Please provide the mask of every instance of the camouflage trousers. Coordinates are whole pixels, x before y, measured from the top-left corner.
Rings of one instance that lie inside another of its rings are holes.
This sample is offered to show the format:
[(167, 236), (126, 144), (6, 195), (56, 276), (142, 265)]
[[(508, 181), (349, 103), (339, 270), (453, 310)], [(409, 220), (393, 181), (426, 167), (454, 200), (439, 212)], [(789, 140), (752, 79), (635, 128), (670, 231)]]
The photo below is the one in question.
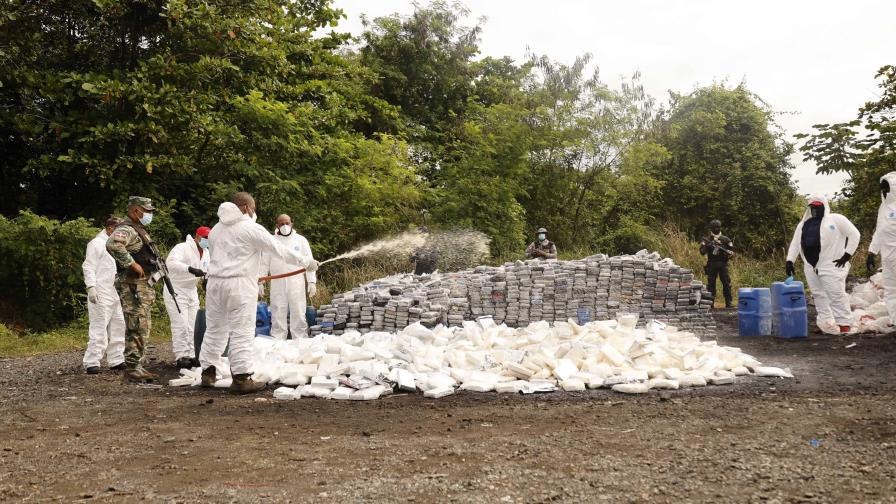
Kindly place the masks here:
[(121, 282), (116, 279), (115, 286), (121, 301), (126, 326), (124, 355), (126, 368), (134, 368), (142, 362), (145, 350), (145, 345), (151, 329), (151, 308), (155, 298), (155, 290), (146, 281), (128, 282)]

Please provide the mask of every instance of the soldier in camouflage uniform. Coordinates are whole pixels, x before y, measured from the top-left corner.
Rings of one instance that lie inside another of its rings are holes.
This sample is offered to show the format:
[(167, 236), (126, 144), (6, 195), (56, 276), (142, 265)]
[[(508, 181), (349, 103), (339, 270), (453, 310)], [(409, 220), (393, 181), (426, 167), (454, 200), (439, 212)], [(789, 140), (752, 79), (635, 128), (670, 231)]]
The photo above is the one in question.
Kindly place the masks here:
[(555, 244), (551, 241), (547, 239), (547, 231), (544, 227), (537, 229), (536, 241), (532, 242), (527, 248), (525, 252), (526, 257), (530, 259), (557, 259), (557, 249)]
[(158, 271), (158, 260), (150, 250), (149, 244), (151, 240), (145, 229), (152, 219), (154, 208), (149, 198), (132, 196), (128, 200), (127, 217), (115, 229), (107, 241), (106, 248), (117, 264), (117, 272), (115, 286), (121, 301), (126, 326), (124, 355), (125, 359), (124, 380), (142, 382), (155, 380), (157, 376), (142, 367), (146, 341), (151, 327), (151, 307), (155, 298), (155, 291), (151, 283), (152, 276)]

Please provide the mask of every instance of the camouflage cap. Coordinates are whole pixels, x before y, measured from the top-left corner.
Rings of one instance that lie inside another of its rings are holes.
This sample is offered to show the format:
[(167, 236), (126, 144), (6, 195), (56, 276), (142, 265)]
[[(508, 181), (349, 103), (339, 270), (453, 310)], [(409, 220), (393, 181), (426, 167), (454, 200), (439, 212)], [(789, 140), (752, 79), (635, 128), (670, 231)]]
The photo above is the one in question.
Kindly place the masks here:
[(130, 196), (128, 199), (128, 206), (132, 206), (134, 205), (142, 207), (144, 210), (152, 212), (155, 211), (150, 198), (143, 197), (139, 196)]

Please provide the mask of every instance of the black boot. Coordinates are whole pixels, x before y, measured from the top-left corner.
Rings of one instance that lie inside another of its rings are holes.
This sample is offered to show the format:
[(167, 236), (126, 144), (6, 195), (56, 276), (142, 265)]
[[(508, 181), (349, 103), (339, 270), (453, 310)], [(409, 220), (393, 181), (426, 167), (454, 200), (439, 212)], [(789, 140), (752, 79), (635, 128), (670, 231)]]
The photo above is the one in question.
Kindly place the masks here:
[(216, 370), (215, 366), (210, 366), (202, 371), (201, 380), (201, 387), (212, 388), (214, 387), (217, 380), (216, 377)]
[(85, 369), (85, 373), (90, 375), (94, 375), (99, 374), (101, 370), (99, 366), (90, 366)]
[(193, 367), (193, 359), (188, 357), (182, 357), (177, 359), (176, 364), (177, 369), (188, 369)]

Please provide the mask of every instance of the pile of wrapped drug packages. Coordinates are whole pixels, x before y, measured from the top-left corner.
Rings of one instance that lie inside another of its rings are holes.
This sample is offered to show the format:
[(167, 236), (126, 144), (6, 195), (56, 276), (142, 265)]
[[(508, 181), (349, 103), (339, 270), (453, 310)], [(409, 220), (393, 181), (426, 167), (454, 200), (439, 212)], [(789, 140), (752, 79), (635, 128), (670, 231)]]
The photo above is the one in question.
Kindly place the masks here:
[(634, 255), (608, 257), (602, 254), (571, 261), (537, 260), (512, 262), (496, 267), (481, 266), (457, 272), (421, 276), (401, 275), (380, 279), (334, 297), (330, 304), (322, 305), (318, 311), (317, 324), (311, 327), (311, 335), (324, 333), (338, 335), (349, 332), (396, 331), (418, 322), (430, 328), (440, 324), (452, 327), (461, 326), (464, 321), (490, 316), (498, 323), (513, 327), (527, 327), (530, 323), (542, 321), (564, 321), (573, 318), (580, 322), (612, 319), (619, 313), (638, 313), (642, 321), (657, 320), (705, 336), (714, 335), (715, 323), (711, 314), (711, 300), (704, 297), (705, 286), (695, 278), (692, 271), (675, 265), (671, 259), (663, 259), (655, 252), (641, 251)]
[(871, 277), (869, 281), (855, 286), (850, 295), (850, 304), (853, 311), (853, 331), (861, 333), (886, 333), (894, 330), (883, 297), (882, 273), (877, 273)]
[[(732, 347), (720, 346), (714, 341), (702, 341), (693, 334), (653, 321), (644, 328), (636, 328), (637, 314), (620, 314), (616, 320), (591, 322), (581, 326), (573, 321), (550, 324), (541, 320), (522, 329), (497, 325), (489, 318), (463, 322), (460, 327), (435, 326), (432, 330), (417, 322), (396, 333), (346, 331), (341, 335), (319, 335), (312, 338), (278, 341), (263, 336), (254, 339), (255, 380), (282, 385), (273, 392), (276, 399), (296, 399), (302, 397), (357, 400), (376, 399), (395, 391), (422, 392), (426, 397), (437, 398), (463, 391), (511, 393), (551, 392), (556, 390), (575, 391), (604, 387), (623, 393), (645, 393), (652, 389), (674, 389), (697, 386), (732, 384), (739, 376), (754, 374), (763, 376), (792, 377), (789, 370), (762, 366), (756, 359)], [(182, 377), (171, 381), (172, 386), (197, 386), (200, 381), (200, 369), (182, 370)], [(224, 357), (218, 367), (218, 387), (230, 386), (227, 363)]]

